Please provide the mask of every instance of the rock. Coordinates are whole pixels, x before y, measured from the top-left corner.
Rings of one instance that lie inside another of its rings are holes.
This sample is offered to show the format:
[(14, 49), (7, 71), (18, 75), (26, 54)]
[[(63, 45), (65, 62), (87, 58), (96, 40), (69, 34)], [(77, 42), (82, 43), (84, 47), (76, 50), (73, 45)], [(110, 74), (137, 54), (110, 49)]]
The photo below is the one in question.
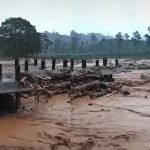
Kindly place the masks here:
[(125, 95), (129, 95), (130, 94), (129, 91), (125, 90), (121, 92), (123, 93), (121, 94)]
[(109, 87), (107, 90), (108, 93), (111, 93), (112, 91), (111, 87), (110, 89)]
[(148, 64), (143, 64), (145, 63), (141, 64), (138, 64), (137, 67), (139, 69), (150, 69), (150, 65)]
[(129, 66), (135, 67), (136, 66), (132, 63), (129, 63)]
[(93, 105), (93, 103), (89, 103), (88, 105)]
[(25, 110), (25, 106), (22, 106), (22, 109)]
[(140, 78), (146, 80), (150, 80), (150, 73), (143, 73), (145, 74), (141, 74)]

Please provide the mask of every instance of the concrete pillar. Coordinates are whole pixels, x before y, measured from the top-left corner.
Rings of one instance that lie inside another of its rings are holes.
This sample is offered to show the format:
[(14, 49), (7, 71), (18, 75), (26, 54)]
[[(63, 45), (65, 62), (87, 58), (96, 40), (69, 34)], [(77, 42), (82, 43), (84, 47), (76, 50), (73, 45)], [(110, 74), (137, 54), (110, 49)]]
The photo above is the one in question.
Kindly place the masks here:
[(15, 68), (15, 77), (16, 81), (19, 81), (20, 79), (20, 66), (19, 66)]
[[(20, 93), (15, 93), (16, 103), (16, 111), (20, 108), (21, 104), (21, 102)], [(19, 81), (20, 79), (20, 66), (17, 66), (16, 64), (15, 71), (15, 77), (16, 81)]]
[(2, 79), (2, 64), (0, 64), (0, 79)]
[(52, 70), (55, 70), (56, 64), (56, 59), (52, 59)]
[(19, 58), (16, 58), (15, 61), (15, 67), (16, 69), (19, 65)]
[(86, 64), (86, 60), (82, 60), (82, 69), (86, 68), (87, 67)]
[(25, 72), (28, 71), (28, 59), (26, 59), (25, 62)]
[(37, 59), (35, 57), (34, 62), (34, 66), (37, 66)]
[(63, 60), (63, 68), (66, 68), (68, 65), (68, 61), (67, 60)]
[(98, 68), (99, 64), (99, 60), (96, 60), (96, 65)]
[(45, 59), (42, 59), (41, 62), (41, 70), (44, 70), (45, 68)]
[(16, 101), (16, 111), (20, 108), (21, 104), (21, 102), (20, 93), (15, 93)]
[(106, 67), (107, 65), (107, 58), (104, 58), (103, 61), (103, 66)]
[(70, 61), (71, 65), (70, 63), (71, 67), (71, 71), (74, 71), (74, 59), (71, 59)]

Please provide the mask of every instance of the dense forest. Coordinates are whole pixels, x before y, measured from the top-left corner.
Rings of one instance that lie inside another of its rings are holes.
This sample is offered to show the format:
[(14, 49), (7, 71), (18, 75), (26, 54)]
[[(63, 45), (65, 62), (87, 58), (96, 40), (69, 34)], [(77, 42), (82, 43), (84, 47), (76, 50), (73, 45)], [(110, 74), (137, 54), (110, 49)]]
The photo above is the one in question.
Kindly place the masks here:
[(49, 33), (51, 32), (46, 31), (42, 33), (37, 32), (35, 26), (31, 25), (29, 21), (18, 17), (19, 18), (8, 18), (1, 24), (0, 29), (0, 56), (3, 57), (59, 57), (57, 56), (66, 57), (119, 57), (150, 57), (150, 26), (147, 31), (143, 37), (138, 31), (134, 31), (132, 35), (130, 35), (127, 33), (123, 34), (119, 32), (114, 36), (107, 36), (100, 33), (87, 33), (89, 34), (79, 33), (75, 32), (74, 30), (70, 32), (70, 35), (62, 35), (57, 32)]
[(50, 33), (46, 31), (45, 32), (44, 34), (48, 37), (48, 39), (52, 41), (53, 44), (46, 50), (41, 51), (44, 56), (44, 54), (49, 55), (55, 55), (55, 54), (59, 55), (67, 54), (65, 55), (77, 56), (81, 56), (102, 57), (131, 57), (149, 57), (150, 55), (150, 29), (148, 26), (148, 30), (142, 38), (141, 34), (137, 31), (134, 31), (132, 35), (127, 34), (126, 32), (124, 35), (120, 32), (119, 32), (114, 36), (116, 37), (110, 36), (106, 36), (100, 33), (87, 33), (89, 34), (78, 33), (74, 31), (71, 31), (70, 35), (62, 35), (56, 32)]

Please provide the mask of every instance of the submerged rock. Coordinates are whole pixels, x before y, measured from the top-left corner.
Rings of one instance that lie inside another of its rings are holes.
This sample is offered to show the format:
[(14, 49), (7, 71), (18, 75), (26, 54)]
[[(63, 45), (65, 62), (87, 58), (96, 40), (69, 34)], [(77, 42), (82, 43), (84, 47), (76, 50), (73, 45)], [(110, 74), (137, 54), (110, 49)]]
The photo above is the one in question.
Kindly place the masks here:
[(145, 73), (141, 74), (140, 78), (146, 80), (150, 80), (150, 73)]
[(148, 64), (142, 63), (144, 64), (138, 64), (137, 67), (139, 69), (150, 69), (150, 65)]

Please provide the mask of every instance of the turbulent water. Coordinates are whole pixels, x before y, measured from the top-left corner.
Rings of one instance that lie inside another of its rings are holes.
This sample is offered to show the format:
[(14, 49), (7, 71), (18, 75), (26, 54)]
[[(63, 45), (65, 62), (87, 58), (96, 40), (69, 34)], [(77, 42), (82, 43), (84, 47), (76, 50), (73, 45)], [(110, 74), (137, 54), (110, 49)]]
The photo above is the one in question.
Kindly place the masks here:
[[(77, 150), (150, 150), (150, 130), (149, 126), (150, 122), (150, 81), (141, 79), (140, 77), (142, 73), (149, 73), (150, 70), (132, 70), (132, 72), (128, 72), (115, 75), (116, 81), (120, 81), (123, 85), (121, 90), (126, 90), (130, 93), (127, 97), (119, 92), (111, 93), (91, 101), (88, 96), (76, 99), (69, 104), (69, 98), (67, 94), (60, 95), (49, 98), (45, 96), (40, 96), (40, 103), (36, 105), (33, 96), (28, 99), (22, 99), (22, 106), (24, 106), (17, 114), (1, 116), (0, 121), (0, 150), (70, 150), (68, 149)], [(129, 63), (129, 61), (122, 61), (122, 63)]]

